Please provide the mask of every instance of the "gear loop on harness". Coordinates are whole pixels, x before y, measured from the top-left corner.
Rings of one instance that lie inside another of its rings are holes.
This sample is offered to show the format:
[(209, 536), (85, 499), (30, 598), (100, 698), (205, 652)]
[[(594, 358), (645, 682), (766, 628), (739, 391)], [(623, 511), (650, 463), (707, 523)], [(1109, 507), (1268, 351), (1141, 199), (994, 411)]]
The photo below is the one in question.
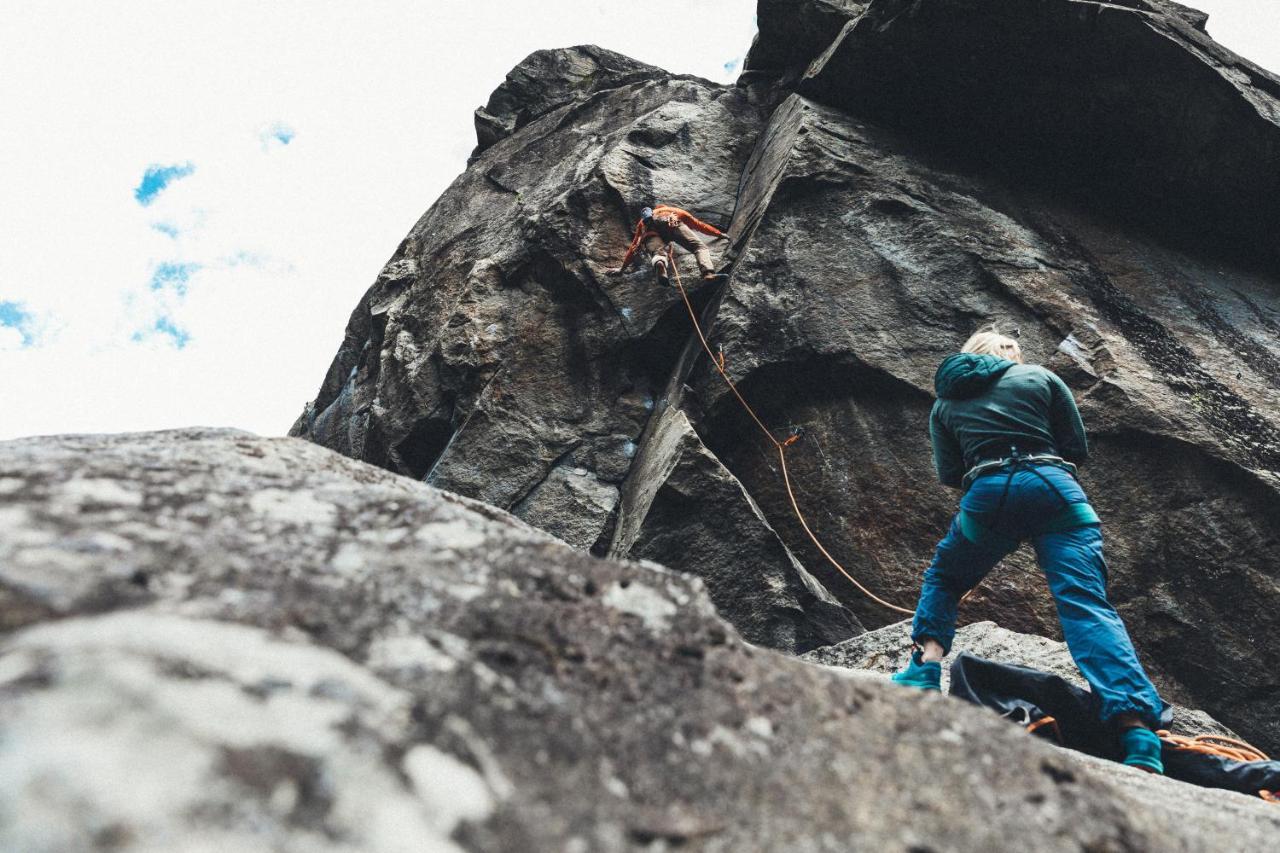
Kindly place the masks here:
[(715, 368), (740, 404), (777, 451), (784, 484), (793, 511), (802, 528), (814, 545), (830, 564), (867, 598), (892, 611), (910, 616), (915, 612), (899, 606), (882, 599), (858, 581), (844, 567), (825, 547), (810, 527), (797, 501), (790, 479), (786, 458), (786, 448), (798, 440), (801, 434), (799, 430), (783, 441), (779, 441), (741, 394), (727, 373), (723, 356), (719, 359), (711, 348), (682, 281), (672, 245), (668, 245), (666, 252), (671, 272), (701, 344)]

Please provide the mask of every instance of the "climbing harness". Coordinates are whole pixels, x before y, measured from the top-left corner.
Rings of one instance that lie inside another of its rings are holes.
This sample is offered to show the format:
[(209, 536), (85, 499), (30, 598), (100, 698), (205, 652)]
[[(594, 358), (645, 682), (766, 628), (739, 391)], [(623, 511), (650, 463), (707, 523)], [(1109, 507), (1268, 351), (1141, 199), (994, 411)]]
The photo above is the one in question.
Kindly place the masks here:
[(962, 480), (962, 491), (967, 491), (975, 480), (985, 475), (999, 471), (1008, 466), (1014, 466), (1020, 464), (1026, 465), (1049, 464), (1065, 469), (1074, 477), (1077, 473), (1077, 466), (1056, 455), (1046, 454), (1020, 454), (1015, 446), (1012, 450), (1011, 456), (1007, 458), (983, 461), (976, 464), (965, 474)]
[(1028, 471), (1040, 479), (1058, 499), (1062, 506), (1060, 510), (1036, 531), (1036, 535), (1061, 532), (1090, 524), (1099, 524), (1101, 520), (1088, 502), (1069, 502), (1055, 485), (1038, 470), (1039, 466), (1050, 465), (1064, 469), (1074, 477), (1076, 473), (1076, 466), (1057, 456), (1049, 454), (1022, 454), (1016, 447), (1012, 447), (1008, 458), (980, 462), (968, 471), (962, 481), (962, 487), (966, 490), (980, 477), (1007, 471), (1004, 488), (996, 508), (981, 519), (962, 508), (959, 513), (960, 529), (965, 538), (977, 545), (994, 547), (1006, 551), (1013, 551), (1021, 541), (1000, 531), (1001, 516), (1014, 476), (1020, 471)]
[(819, 552), (830, 562), (832, 566), (866, 597), (892, 611), (910, 616), (915, 612), (893, 604), (879, 597), (858, 581), (827, 550), (810, 527), (798, 504), (790, 479), (786, 458), (786, 449), (800, 438), (800, 433), (796, 432), (780, 442), (747, 402), (726, 372), (724, 355), (722, 350), (719, 357), (711, 349), (681, 278), (673, 247), (669, 245), (667, 251), (670, 269), (702, 346), (717, 371), (740, 404), (777, 452), (784, 483), (792, 509), (801, 526)]

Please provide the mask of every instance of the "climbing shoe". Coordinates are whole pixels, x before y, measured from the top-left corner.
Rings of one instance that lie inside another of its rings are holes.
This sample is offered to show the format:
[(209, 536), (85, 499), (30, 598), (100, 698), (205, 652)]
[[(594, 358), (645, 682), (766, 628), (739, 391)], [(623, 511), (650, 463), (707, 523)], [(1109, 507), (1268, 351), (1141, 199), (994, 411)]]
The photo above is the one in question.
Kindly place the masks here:
[(1151, 730), (1141, 727), (1132, 727), (1121, 732), (1121, 741), (1125, 754), (1123, 763), (1155, 774), (1163, 774), (1163, 766), (1161, 758), (1162, 745), (1159, 737)]
[(728, 276), (722, 273), (704, 273), (701, 280), (708, 283), (719, 283), (727, 280)]
[(940, 691), (941, 667), (940, 662), (921, 662), (921, 653), (917, 650), (912, 653), (911, 661), (905, 669), (894, 674), (891, 679), (894, 683), (923, 690)]

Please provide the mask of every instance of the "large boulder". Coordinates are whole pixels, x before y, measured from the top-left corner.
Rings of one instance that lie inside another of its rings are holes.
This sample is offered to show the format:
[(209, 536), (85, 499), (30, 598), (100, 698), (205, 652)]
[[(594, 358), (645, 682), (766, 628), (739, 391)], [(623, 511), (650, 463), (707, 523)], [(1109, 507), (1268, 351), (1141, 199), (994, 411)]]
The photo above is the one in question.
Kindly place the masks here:
[[(831, 624), (880, 626), (900, 617), (861, 596), (811, 542), (791, 505), (775, 454), (705, 357), (678, 293), (657, 289), (644, 273), (612, 278), (640, 203), (662, 199), (729, 228), (731, 241), (714, 246), (731, 279), (724, 287), (694, 290), (693, 307), (738, 387), (778, 438), (803, 431), (787, 456), (798, 505), (830, 554), (877, 595), (908, 609), (957, 497), (934, 482), (926, 431), (935, 364), (990, 320), (1018, 335), (1029, 358), (1058, 370), (1077, 393), (1095, 452), (1081, 477), (1105, 522), (1112, 596), (1159, 684), (1270, 750), (1280, 750), (1274, 679), (1255, 662), (1263, 640), (1280, 628), (1276, 517), (1280, 510), (1280, 288), (1274, 236), (1280, 216), (1280, 89), (1275, 78), (1211, 42), (1200, 14), (1161, 0), (1096, 3), (1083, 0), (809, 0), (791, 4), (762, 0), (751, 72), (734, 88), (634, 67), (588, 49), (532, 57), (501, 90), (502, 115), (532, 117), (482, 152), (411, 233), (355, 312), (333, 368), (293, 432), (336, 450), (494, 504), (597, 554), (657, 556), (673, 569), (703, 574), (721, 612), (754, 639), (797, 652), (840, 638)], [(988, 577), (961, 615), (1033, 634), (1058, 636), (1056, 614), (1027, 549)], [(854, 612), (832, 624), (813, 580)], [(674, 409), (693, 431), (673, 444)], [(584, 67), (607, 65), (597, 84)]]
[(6, 850), (563, 851), (655, 849), (833, 851), (868, 849), (1202, 850), (1230, 837), (1234, 850), (1268, 850), (1280, 828), (1280, 811), (1253, 798), (1195, 788), (1056, 750), (976, 708), (836, 672), (748, 645), (716, 615), (699, 580), (648, 564), (595, 559), (503, 513), (301, 442), (220, 431), (183, 431), (110, 437), (53, 437), (0, 443), (0, 780), (0, 847)]

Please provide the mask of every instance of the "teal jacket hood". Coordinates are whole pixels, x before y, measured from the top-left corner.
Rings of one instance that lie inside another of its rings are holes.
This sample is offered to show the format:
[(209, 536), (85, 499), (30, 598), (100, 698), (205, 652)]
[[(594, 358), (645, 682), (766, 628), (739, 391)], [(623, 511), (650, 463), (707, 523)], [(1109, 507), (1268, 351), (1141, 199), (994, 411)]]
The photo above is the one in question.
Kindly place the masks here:
[(943, 360), (936, 371), (934, 381), (936, 394), (941, 399), (961, 400), (980, 395), (1007, 370), (1014, 365), (1013, 361), (996, 356), (983, 354), (960, 353), (949, 356)]

